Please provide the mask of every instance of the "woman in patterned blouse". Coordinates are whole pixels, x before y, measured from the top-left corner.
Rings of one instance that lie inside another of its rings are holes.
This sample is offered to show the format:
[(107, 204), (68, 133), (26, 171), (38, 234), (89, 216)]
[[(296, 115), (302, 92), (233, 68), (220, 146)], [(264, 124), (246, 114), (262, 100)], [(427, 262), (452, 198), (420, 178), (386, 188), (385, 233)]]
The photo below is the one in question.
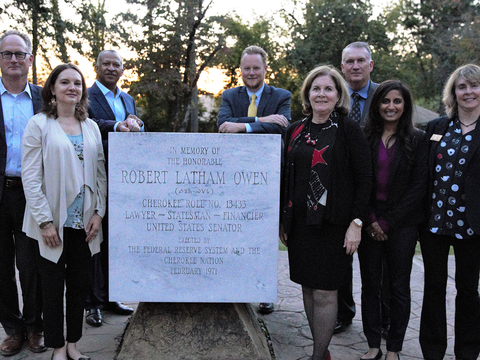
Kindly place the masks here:
[(450, 77), (445, 87), (443, 97), (447, 115), (430, 121), (426, 130), (430, 139), (429, 160), (429, 188), (428, 197), (429, 215), (426, 229), (420, 240), (425, 270), (425, 286), (420, 331), (420, 343), (425, 359), (443, 359), (447, 346), (446, 306), (445, 307), (448, 270), (447, 264), (450, 245), (454, 248), (456, 265), (455, 284), (457, 289), (455, 323), (455, 359), (477, 359), (480, 351), (480, 300), (478, 291), (480, 264), (480, 198), (478, 188), (480, 177), (480, 127), (477, 123), (480, 115), (480, 67), (470, 64), (458, 68)]
[[(101, 222), (106, 210), (106, 176), (104, 164), (104, 156), (100, 132), (96, 123), (87, 118), (88, 99), (84, 76), (74, 64), (63, 64), (56, 67), (48, 78), (42, 91), (43, 107), (41, 113), (31, 118), (26, 126), (22, 142), (22, 177), (27, 204), (25, 213), (23, 229), (27, 235), (38, 241), (38, 265), (41, 275), (45, 337), (45, 345), (54, 349), (52, 360), (83, 360), (90, 359), (77, 351), (76, 344), (82, 335), (84, 308), (90, 281), (91, 256), (99, 251), (102, 238)], [(66, 285), (66, 309), (67, 335), (65, 340), (64, 329), (63, 296)]]

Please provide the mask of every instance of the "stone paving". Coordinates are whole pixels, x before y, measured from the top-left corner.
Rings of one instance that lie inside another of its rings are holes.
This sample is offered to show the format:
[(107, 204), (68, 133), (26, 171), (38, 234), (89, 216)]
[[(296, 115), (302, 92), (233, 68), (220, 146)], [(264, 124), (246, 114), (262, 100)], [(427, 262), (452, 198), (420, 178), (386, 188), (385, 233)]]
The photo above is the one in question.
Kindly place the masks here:
[[(265, 321), (273, 342), (273, 346), (277, 360), (307, 360), (313, 349), (311, 335), (304, 312), (300, 286), (289, 280), (287, 253), (280, 250), (278, 268), (278, 299), (275, 312), (268, 315), (257, 315)], [(104, 312), (104, 325), (98, 328), (85, 325), (83, 337), (78, 344), (78, 348), (94, 360), (114, 360), (120, 342), (129, 317), (116, 315), (108, 312)], [(368, 347), (362, 329), (360, 299), (361, 286), (357, 255), (354, 259), (354, 294), (357, 305), (357, 314), (351, 326), (347, 328), (346, 332), (334, 336), (330, 345), (332, 360), (357, 360), (366, 352)], [(402, 360), (415, 359), (423, 359), (418, 341), (418, 334), (423, 293), (423, 264), (420, 255), (414, 258), (411, 282), (412, 292), (412, 308), (410, 321), (401, 355)], [(453, 350), (454, 297), (455, 293), (454, 281), (451, 277), (448, 281), (447, 300), (449, 343), (445, 359), (454, 359)], [(33, 354), (24, 346), (22, 352), (8, 359), (47, 360), (51, 358), (51, 350), (41, 354)], [(454, 258), (450, 255), (449, 272), (450, 276), (454, 275)], [(0, 340), (6, 336), (3, 330), (0, 326)], [(128, 303), (131, 307), (136, 307), (137, 303)], [(384, 341), (382, 341), (382, 350), (386, 350)], [(252, 304), (256, 310), (258, 304)]]

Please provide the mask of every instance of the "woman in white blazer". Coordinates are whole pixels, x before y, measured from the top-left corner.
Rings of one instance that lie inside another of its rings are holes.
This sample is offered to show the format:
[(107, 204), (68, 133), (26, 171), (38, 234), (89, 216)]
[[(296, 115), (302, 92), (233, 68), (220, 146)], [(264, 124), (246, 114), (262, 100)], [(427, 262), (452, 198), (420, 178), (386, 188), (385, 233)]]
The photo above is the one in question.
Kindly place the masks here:
[[(103, 151), (100, 132), (95, 122), (87, 118), (88, 96), (84, 78), (79, 68), (70, 63), (57, 66), (49, 76), (42, 91), (43, 105), (42, 112), (29, 120), (22, 141), (22, 179), (27, 202), (24, 219), (23, 232), (38, 241), (39, 266), (42, 282), (45, 340), (45, 346), (54, 348), (52, 360), (81, 360), (90, 359), (77, 351), (76, 344), (82, 335), (83, 311), (90, 284), (91, 256), (99, 252), (102, 239), (101, 222), (106, 210), (106, 177)], [(63, 298), (66, 285), (66, 308), (67, 334), (65, 343), (64, 328)]]

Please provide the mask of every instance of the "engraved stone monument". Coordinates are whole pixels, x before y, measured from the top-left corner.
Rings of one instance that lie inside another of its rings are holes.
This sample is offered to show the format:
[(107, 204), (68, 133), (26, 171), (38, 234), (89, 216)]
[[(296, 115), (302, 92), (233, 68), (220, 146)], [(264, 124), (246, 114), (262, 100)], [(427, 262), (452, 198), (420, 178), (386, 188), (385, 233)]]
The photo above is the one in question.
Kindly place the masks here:
[[(230, 303), (275, 302), (277, 290), (277, 270), (281, 140), (279, 135), (239, 134), (138, 133), (111, 133), (109, 137), (109, 230), (110, 300), (164, 303)], [(254, 321), (245, 321), (249, 312), (240, 305), (221, 306), (217, 304), (141, 304), (130, 328), (138, 330), (134, 323), (151, 324), (155, 313), (164, 330), (169, 316), (185, 325), (191, 322), (193, 314), (201, 314), (197, 320), (211, 330), (214, 338), (219, 332), (206, 323), (218, 324), (222, 316), (218, 311), (226, 311), (233, 326), (241, 327), (254, 346), (258, 348), (257, 336), (253, 336)], [(184, 345), (176, 351), (167, 346), (160, 348), (166, 358), (173, 359), (172, 352), (183, 351), (181, 359), (213, 359), (207, 351), (204, 358), (195, 353), (189, 358)], [(250, 357), (244, 354), (241, 359), (264, 359), (261, 355)], [(231, 348), (230, 355), (216, 359), (234, 359)], [(123, 353), (119, 359), (129, 359), (128, 354)], [(142, 324), (143, 338), (148, 330)], [(136, 338), (135, 343), (143, 348)], [(233, 319), (230, 313), (237, 313)]]

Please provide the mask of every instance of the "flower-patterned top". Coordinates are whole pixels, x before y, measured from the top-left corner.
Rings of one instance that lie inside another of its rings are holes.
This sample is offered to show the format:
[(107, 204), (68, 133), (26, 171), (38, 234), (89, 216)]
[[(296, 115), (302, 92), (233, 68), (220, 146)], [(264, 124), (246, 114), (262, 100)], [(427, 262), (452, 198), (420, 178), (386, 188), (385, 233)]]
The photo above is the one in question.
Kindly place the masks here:
[(432, 198), (432, 210), (429, 222), (429, 228), (432, 233), (452, 236), (458, 239), (470, 238), (475, 234), (468, 224), (465, 212), (465, 183), (464, 172), (473, 153), (468, 151), (473, 138), (473, 132), (463, 134), (460, 125), (458, 121), (452, 120), (449, 125), (447, 131), (438, 144), (437, 151), (434, 184)]
[[(85, 191), (85, 184), (81, 188), (79, 193), (76, 197), (72, 204), (68, 207), (67, 212), (68, 215), (64, 225), (64, 227), (68, 227), (76, 229), (84, 229), (83, 214), (84, 195)], [(84, 160), (83, 153), (83, 149), (84, 145), (83, 140), (83, 134), (78, 135), (66, 135), (72, 143), (79, 159), (83, 165)]]

